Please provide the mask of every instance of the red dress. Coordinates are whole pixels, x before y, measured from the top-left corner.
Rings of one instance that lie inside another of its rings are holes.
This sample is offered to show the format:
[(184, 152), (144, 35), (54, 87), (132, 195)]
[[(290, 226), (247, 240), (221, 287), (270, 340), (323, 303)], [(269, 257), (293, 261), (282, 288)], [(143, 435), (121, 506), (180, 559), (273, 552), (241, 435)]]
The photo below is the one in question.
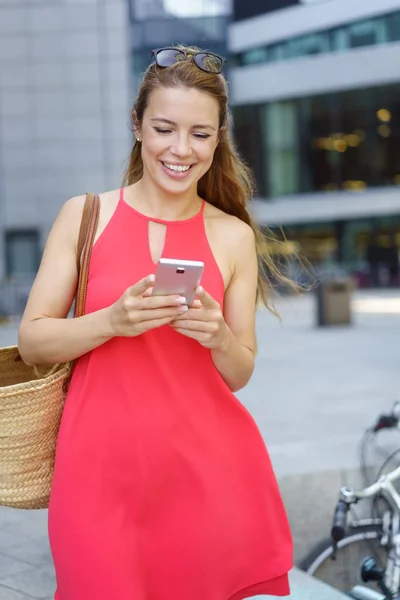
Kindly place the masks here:
[[(133, 338), (116, 337), (80, 358), (76, 366), (66, 402), (58, 440), (54, 477), (49, 510), (49, 532), (57, 579), (56, 600), (239, 600), (258, 594), (287, 595), (289, 591), (287, 572), (292, 568), (292, 541), (287, 518), (264, 441), (252, 417), (227, 386), (212, 363), (210, 352), (197, 342), (165, 326)], [(130, 285), (155, 270), (147, 243), (149, 219), (126, 204), (122, 195), (113, 216), (94, 246), (90, 268), (86, 311), (96, 311), (115, 302)], [(222, 306), (224, 293), (223, 280), (207, 240), (203, 217), (202, 211), (189, 220), (166, 223), (167, 231), (163, 256), (205, 261), (202, 285)]]

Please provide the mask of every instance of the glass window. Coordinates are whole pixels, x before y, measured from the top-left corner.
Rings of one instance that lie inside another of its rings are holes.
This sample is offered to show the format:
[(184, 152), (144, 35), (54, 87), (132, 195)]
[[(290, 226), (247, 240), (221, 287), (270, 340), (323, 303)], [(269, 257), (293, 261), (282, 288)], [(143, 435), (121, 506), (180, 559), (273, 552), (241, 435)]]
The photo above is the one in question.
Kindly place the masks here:
[(235, 67), (239, 67), (243, 66), (244, 63), (243, 62), (242, 54), (234, 54), (236, 55), (231, 55), (229, 58), (229, 62), (230, 66)]
[(222, 16), (213, 17), (181, 18), (167, 16), (164, 18), (150, 18), (138, 23), (134, 24), (132, 38), (132, 43), (134, 48), (139, 48), (145, 46), (155, 48), (165, 45), (173, 45), (179, 42), (202, 47), (215, 43), (226, 46), (227, 26), (227, 18)]
[(252, 49), (242, 54), (242, 64), (239, 59), (235, 62), (235, 66), (243, 64), (255, 64), (265, 62), (271, 62), (335, 51), (339, 52), (354, 48), (376, 45), (400, 40), (400, 10), (387, 15), (357, 22), (323, 31), (309, 34), (289, 40), (285, 40), (268, 46)]
[(400, 185), (400, 84), (300, 99), (295, 101), (271, 103), (263, 108), (263, 158), (268, 181), (268, 195), (275, 196), (303, 192), (345, 190), (360, 191), (373, 186)]
[(339, 181), (338, 172), (339, 152), (340, 144), (336, 136), (338, 129), (335, 108), (336, 97), (325, 95), (303, 99), (300, 103), (301, 114), (300, 139), (300, 154), (302, 162), (302, 188), (306, 191), (330, 191), (338, 189)]
[(268, 196), (272, 197), (291, 194), (299, 192), (299, 184), (298, 127), (298, 118), (297, 103), (293, 101), (285, 101), (272, 103), (265, 106), (263, 112), (263, 134), (265, 168), (268, 180)]
[(130, 0), (130, 8), (132, 16), (134, 20), (145, 20), (151, 18), (162, 16), (166, 14), (163, 4), (154, 0)]
[(283, 60), (285, 60), (289, 58), (288, 47), (287, 42), (279, 42), (281, 43), (274, 44), (269, 47), (269, 60), (273, 62)]
[(8, 231), (5, 235), (6, 261), (6, 270), (8, 276), (26, 277), (30, 278), (38, 271), (40, 256), (39, 243), (39, 234), (35, 229), (28, 231)]
[(268, 51), (266, 47), (261, 47), (263, 48), (258, 48), (247, 51), (242, 54), (242, 61), (243, 65), (247, 65), (256, 64), (267, 62), (268, 58)]
[(311, 34), (300, 37), (287, 42), (288, 46), (288, 55), (292, 58), (329, 52), (330, 50), (330, 38), (328, 32)]
[(141, 76), (150, 64), (151, 60), (151, 55), (150, 57), (151, 50), (144, 49), (133, 54), (133, 61), (134, 73), (139, 76)]
[(210, 17), (179, 19), (177, 22), (180, 33), (176, 32), (175, 37), (180, 40), (182, 39), (182, 28), (185, 32), (184, 38), (187, 40), (187, 43), (193, 44), (192, 40), (201, 40), (200, 46), (204, 46), (205, 42), (211, 40), (216, 40), (222, 42), (226, 42), (228, 21), (225, 17), (220, 16), (221, 17)]
[(348, 31), (346, 27), (339, 27), (331, 30), (330, 33), (330, 46), (333, 51), (346, 51), (349, 47), (349, 38)]
[(396, 85), (354, 90), (346, 92), (287, 101), (274, 102), (267, 105), (236, 107), (234, 125), (240, 152), (254, 170), (260, 195), (273, 197), (305, 192), (344, 190), (359, 191), (375, 186), (400, 186), (400, 83)]
[(366, 286), (385, 286), (389, 284), (399, 285), (400, 281), (399, 256), (399, 240), (397, 236), (400, 220), (398, 216), (392, 214), (391, 217), (349, 221), (346, 225), (347, 235), (347, 251), (345, 255), (353, 269), (353, 274), (357, 279), (359, 285)]
[(389, 41), (400, 41), (400, 11), (384, 16), (388, 42)]
[(265, 176), (263, 166), (260, 115), (261, 106), (256, 106), (249, 105), (234, 107), (233, 113), (234, 136), (240, 154), (251, 168), (255, 177), (257, 186), (257, 190), (260, 195), (265, 195), (266, 191)]
[(148, 20), (141, 23), (142, 30), (143, 42), (145, 45), (153, 48), (171, 45), (171, 40), (173, 40), (175, 36), (175, 32), (177, 23), (175, 19), (160, 19), (156, 20)]
[(352, 24), (348, 26), (349, 38), (349, 45), (351, 48), (367, 46), (384, 43), (388, 41), (386, 37), (385, 18), (375, 18)]
[(375, 142), (376, 136), (371, 127), (372, 103), (373, 92), (369, 89), (340, 93), (337, 98), (337, 105), (340, 121), (340, 132), (338, 136), (341, 187), (345, 189), (356, 190), (361, 190), (368, 186), (374, 185), (376, 181), (376, 147)]
[[(334, 223), (328, 223), (322, 222), (320, 223), (309, 223), (304, 225), (290, 226), (285, 227), (285, 232), (289, 240), (295, 240), (299, 243), (301, 255), (314, 264), (322, 264), (331, 260), (335, 257), (337, 249), (337, 241), (335, 235)], [(316, 283), (313, 281), (308, 279), (308, 283)], [(312, 273), (308, 275), (312, 277)]]
[(376, 172), (376, 178), (380, 185), (400, 185), (400, 84), (390, 86), (384, 86), (375, 90), (371, 112), (372, 128), (372, 133), (376, 141), (376, 151), (374, 163)]

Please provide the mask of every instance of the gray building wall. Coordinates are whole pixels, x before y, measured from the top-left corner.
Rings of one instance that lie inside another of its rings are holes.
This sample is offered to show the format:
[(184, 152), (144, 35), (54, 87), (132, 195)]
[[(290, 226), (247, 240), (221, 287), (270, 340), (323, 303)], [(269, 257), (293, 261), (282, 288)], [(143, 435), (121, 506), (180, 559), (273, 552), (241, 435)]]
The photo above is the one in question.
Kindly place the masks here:
[[(363, 47), (335, 53), (304, 57), (290, 60), (231, 68), (232, 100), (235, 105), (249, 104), (253, 102), (267, 102), (322, 93), (393, 83), (400, 81), (399, 70), (400, 42)], [(231, 53), (235, 53), (341, 25), (355, 20), (360, 21), (400, 9), (400, 0), (325, 0), (316, 4), (296, 6), (280, 11), (273, 12), (232, 24), (229, 30), (229, 45)]]
[(356, 20), (366, 19), (399, 9), (400, 4), (399, 0), (307, 0), (303, 0), (300, 5), (272, 12), (266, 12), (262, 15), (232, 24), (230, 28), (229, 43), (231, 52), (235, 53), (264, 44), (270, 44), (278, 41), (340, 25)]
[(317, 94), (358, 89), (400, 82), (400, 41), (380, 46), (373, 46), (354, 49), (348, 52), (327, 54), (284, 61), (269, 64), (253, 65), (231, 69), (232, 96), (234, 105), (243, 105), (312, 96)]
[[(363, 89), (400, 83), (400, 41), (393, 42), (293, 58), (230, 68), (231, 96), (232, 105), (239, 110), (255, 104), (267, 108), (289, 100), (356, 90), (361, 94)], [(301, 4), (232, 23), (230, 27), (228, 40), (230, 52), (236, 54), (340, 26), (347, 23), (359, 22), (400, 10), (400, 0), (305, 0)], [(384, 188), (374, 188), (357, 192), (357, 204), (353, 192), (339, 190), (335, 192), (279, 193), (269, 196), (270, 203), (264, 202), (270, 190), (264, 192), (264, 197), (253, 204), (256, 219), (265, 224), (281, 225), (346, 220), (353, 218), (386, 216), (400, 214), (400, 204), (398, 186), (388, 186)], [(285, 114), (282, 119), (287, 129), (275, 127), (276, 137), (273, 141), (270, 127), (270, 144), (281, 141), (295, 161), (303, 159), (297, 144), (299, 137), (293, 108), (291, 115)], [(260, 128), (263, 138), (259, 143), (263, 150), (257, 154), (264, 157), (258, 169), (278, 173), (277, 162), (272, 159), (280, 154), (271, 150), (266, 152), (268, 128)], [(307, 169), (311, 161), (304, 161), (302, 168)], [(288, 172), (284, 171), (284, 179), (289, 180)], [(282, 161), (281, 166), (286, 168), (289, 163)], [(303, 142), (310, 130), (302, 136)], [(285, 135), (293, 141), (288, 142)]]
[(126, 0), (37, 0), (33, 3), (27, 0), (0, 0), (0, 280), (6, 275), (6, 231), (38, 229), (41, 249), (51, 225), (62, 204), (70, 197), (90, 191), (102, 192), (119, 186), (125, 161), (129, 153), (131, 138), (129, 115), (132, 101), (130, 71), (128, 8)]

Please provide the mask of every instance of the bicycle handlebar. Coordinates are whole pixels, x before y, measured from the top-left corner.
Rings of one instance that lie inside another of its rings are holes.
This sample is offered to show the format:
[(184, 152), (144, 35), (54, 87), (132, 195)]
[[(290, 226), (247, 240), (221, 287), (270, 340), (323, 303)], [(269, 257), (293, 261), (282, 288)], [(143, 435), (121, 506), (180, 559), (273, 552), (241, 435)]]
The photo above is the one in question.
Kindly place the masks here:
[(400, 427), (400, 401), (397, 401), (394, 405), (391, 413), (385, 414), (381, 414), (378, 418), (375, 424), (371, 429), (374, 434), (383, 429), (389, 429), (393, 428)]
[(342, 540), (345, 536), (346, 526), (347, 520), (347, 516), (350, 506), (348, 503), (343, 500), (339, 500), (337, 504), (335, 509), (332, 527), (331, 532), (331, 537), (336, 543)]
[(383, 414), (378, 417), (376, 424), (372, 427), (372, 431), (375, 433), (383, 429), (388, 429), (397, 427), (399, 423), (399, 419), (395, 415), (391, 414)]
[[(377, 481), (371, 485), (361, 490), (354, 491), (355, 502), (359, 499), (368, 498), (377, 495), (380, 491), (385, 489), (393, 482), (400, 478), (400, 466), (389, 473), (384, 475)], [(393, 495), (393, 492), (390, 488), (388, 491)]]
[(400, 466), (388, 474), (381, 477), (378, 481), (367, 487), (360, 490), (356, 490), (346, 487), (341, 488), (340, 498), (335, 508), (331, 532), (331, 537), (335, 545), (345, 537), (346, 530), (347, 515), (351, 505), (362, 499), (370, 498), (379, 494), (379, 492), (384, 490), (392, 499), (400, 511), (400, 496), (391, 483), (400, 479)]

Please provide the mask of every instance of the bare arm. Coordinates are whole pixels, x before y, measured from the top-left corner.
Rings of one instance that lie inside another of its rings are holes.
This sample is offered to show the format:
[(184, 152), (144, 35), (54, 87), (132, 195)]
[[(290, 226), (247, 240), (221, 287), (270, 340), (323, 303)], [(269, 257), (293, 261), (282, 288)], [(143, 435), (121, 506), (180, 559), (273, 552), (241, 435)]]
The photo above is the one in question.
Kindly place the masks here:
[(232, 391), (237, 391), (246, 385), (254, 369), (254, 360), (256, 343), (255, 338), (255, 323), (256, 297), (258, 270), (254, 235), (251, 228), (242, 223), (236, 223), (232, 236), (234, 243), (231, 250), (234, 254), (232, 263), (233, 267), (233, 275), (225, 295), (224, 315), (219, 304), (201, 287), (195, 291), (198, 298), (186, 314), (176, 318), (170, 325), (178, 332), (188, 337), (195, 339), (205, 347), (210, 349), (213, 363), (226, 383)]
[(66, 319), (73, 301), (77, 283), (77, 243), (85, 196), (70, 199), (65, 203), (55, 221), (48, 238), (39, 270), (35, 279), (19, 329), (18, 344), (20, 353), (24, 361), (30, 364), (46, 363), (50, 364), (72, 360), (98, 346), (113, 337), (105, 311), (99, 311), (77, 319)]
[(255, 324), (256, 300), (258, 269), (254, 235), (250, 228), (246, 227), (240, 240), (237, 244), (238, 253), (235, 257), (235, 272), (226, 292), (224, 306), (224, 315), (226, 326), (226, 335), (224, 341), (220, 347), (211, 350), (212, 359), (215, 366), (232, 391), (237, 391), (247, 384), (254, 370), (256, 347)]

